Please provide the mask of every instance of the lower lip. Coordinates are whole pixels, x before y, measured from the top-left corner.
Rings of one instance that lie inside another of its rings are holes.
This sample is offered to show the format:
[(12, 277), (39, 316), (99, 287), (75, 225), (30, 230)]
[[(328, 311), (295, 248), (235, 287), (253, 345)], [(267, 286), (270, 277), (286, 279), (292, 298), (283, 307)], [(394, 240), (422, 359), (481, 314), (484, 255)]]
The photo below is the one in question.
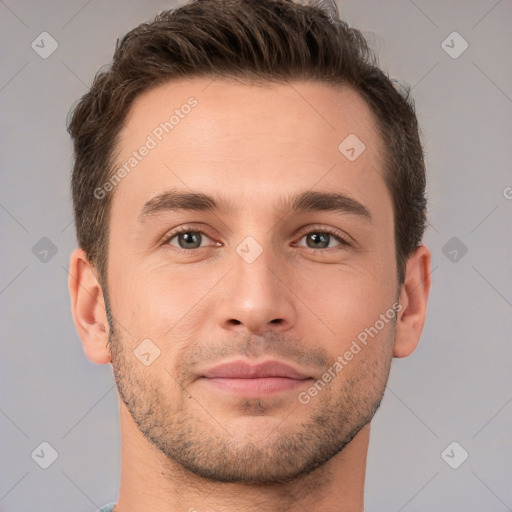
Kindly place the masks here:
[(310, 383), (311, 379), (301, 379), (303, 380), (281, 377), (268, 377), (264, 378), (205, 378), (204, 380), (210, 385), (218, 389), (226, 391), (241, 396), (251, 398), (255, 398), (284, 392), (294, 390)]

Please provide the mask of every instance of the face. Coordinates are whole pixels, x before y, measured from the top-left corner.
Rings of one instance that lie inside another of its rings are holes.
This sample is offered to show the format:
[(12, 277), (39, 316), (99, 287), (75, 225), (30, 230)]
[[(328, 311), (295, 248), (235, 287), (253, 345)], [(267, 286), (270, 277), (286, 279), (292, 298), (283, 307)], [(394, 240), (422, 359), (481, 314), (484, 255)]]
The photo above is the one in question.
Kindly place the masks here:
[(314, 83), (253, 86), (195, 78), (167, 83), (140, 96), (131, 109), (120, 137), (117, 168), (126, 167), (113, 191), (109, 245), (108, 306), (115, 321), (110, 325), (112, 363), (119, 392), (137, 427), (172, 463), (199, 476), (217, 481), (255, 483), (286, 482), (308, 473), (338, 454), (372, 418), (381, 401), (392, 358), (397, 291), (392, 201), (384, 182), (382, 149), (373, 114), (355, 91)]

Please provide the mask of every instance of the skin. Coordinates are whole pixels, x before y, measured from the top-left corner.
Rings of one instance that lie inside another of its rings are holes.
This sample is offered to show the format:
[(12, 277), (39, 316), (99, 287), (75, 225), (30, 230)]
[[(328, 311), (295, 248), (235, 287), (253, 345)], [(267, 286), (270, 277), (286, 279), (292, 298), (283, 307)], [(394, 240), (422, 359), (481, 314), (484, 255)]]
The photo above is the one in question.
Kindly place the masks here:
[[(234, 81), (194, 78), (171, 81), (139, 96), (129, 112), (120, 140), (118, 161), (121, 165), (171, 113), (193, 95), (199, 104), (115, 187), (110, 222), (108, 290), (102, 289), (97, 271), (80, 247), (71, 254), (69, 287), (74, 321), (88, 358), (97, 364), (112, 364), (119, 392), (122, 452), (121, 483), (116, 512), (155, 511), (362, 511), (370, 422), (382, 399), (393, 357), (406, 357), (415, 350), (424, 325), (430, 284), (430, 252), (423, 244), (409, 257), (404, 284), (397, 283), (392, 200), (382, 176), (383, 153), (373, 114), (356, 91), (312, 82), (258, 86), (241, 84)], [(270, 358), (287, 363), (311, 377), (295, 389), (250, 399), (217, 389), (200, 377), (206, 368), (237, 358), (256, 363)], [(146, 201), (170, 189), (224, 196), (232, 211), (165, 210), (139, 223), (139, 216)], [(296, 193), (310, 190), (343, 193), (366, 206), (372, 219), (346, 212), (318, 211), (292, 212), (284, 209), (283, 199)], [(298, 394), (308, 390), (367, 327), (371, 326), (399, 300), (397, 317), (387, 323), (306, 405), (298, 400)], [(367, 147), (355, 161), (349, 161), (337, 147), (350, 134), (355, 134)], [(133, 352), (143, 339), (150, 339), (161, 353), (150, 365), (143, 365)], [(236, 249), (248, 236), (254, 237), (263, 252), (249, 264)], [(181, 225), (199, 235), (192, 253), (182, 238), (163, 239)], [(323, 246), (317, 240), (328, 228), (347, 238), (348, 245), (331, 236)], [(108, 322), (105, 306), (109, 308), (113, 319)]]

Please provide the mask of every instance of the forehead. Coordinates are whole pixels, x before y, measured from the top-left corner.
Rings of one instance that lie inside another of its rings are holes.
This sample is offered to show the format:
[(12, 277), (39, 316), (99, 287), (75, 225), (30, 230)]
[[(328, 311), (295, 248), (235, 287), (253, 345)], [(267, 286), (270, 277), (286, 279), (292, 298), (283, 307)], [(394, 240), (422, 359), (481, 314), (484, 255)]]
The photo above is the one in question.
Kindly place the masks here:
[(165, 83), (140, 95), (132, 105), (120, 134), (116, 170), (124, 168), (123, 176), (115, 186), (113, 201), (113, 213), (121, 209), (124, 216), (135, 216), (149, 199), (171, 188), (198, 192), (221, 191), (234, 200), (241, 199), (246, 208), (263, 208), (262, 199), (278, 198), (282, 193), (314, 188), (350, 190), (353, 196), (366, 197), (366, 202), (376, 206), (386, 192), (382, 175), (381, 143), (375, 118), (366, 103), (358, 93), (347, 87), (334, 88), (319, 82), (294, 82), (283, 84), (248, 85), (232, 81), (201, 78), (187, 78)]

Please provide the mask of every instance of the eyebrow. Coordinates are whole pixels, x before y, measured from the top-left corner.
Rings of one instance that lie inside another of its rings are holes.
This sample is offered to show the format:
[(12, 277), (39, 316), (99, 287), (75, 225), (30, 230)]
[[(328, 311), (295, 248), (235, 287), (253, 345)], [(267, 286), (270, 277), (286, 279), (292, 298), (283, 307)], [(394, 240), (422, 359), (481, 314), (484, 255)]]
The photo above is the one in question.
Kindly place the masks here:
[[(214, 212), (232, 212), (236, 209), (235, 204), (227, 199), (218, 196), (214, 197), (203, 193), (193, 192), (182, 192), (175, 190), (170, 190), (156, 196), (145, 203), (137, 221), (145, 222), (158, 214), (163, 212), (184, 210)], [(361, 203), (355, 199), (343, 193), (335, 192), (305, 191), (282, 199), (276, 208), (282, 212), (328, 211), (345, 215), (350, 214), (372, 221), (372, 217), (369, 210)]]

